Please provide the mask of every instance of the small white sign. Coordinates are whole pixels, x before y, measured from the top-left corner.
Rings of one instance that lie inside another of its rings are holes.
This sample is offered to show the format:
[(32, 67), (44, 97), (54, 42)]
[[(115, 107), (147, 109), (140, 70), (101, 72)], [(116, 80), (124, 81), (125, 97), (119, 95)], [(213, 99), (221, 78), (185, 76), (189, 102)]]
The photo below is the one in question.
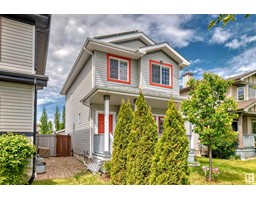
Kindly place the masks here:
[(248, 184), (253, 184), (254, 182), (254, 173), (245, 173), (245, 182)]

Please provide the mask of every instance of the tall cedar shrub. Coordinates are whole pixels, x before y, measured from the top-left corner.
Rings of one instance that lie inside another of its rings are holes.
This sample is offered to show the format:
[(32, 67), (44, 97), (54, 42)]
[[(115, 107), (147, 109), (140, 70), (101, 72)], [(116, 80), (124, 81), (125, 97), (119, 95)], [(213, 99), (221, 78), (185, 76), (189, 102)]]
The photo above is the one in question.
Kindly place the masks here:
[(132, 122), (131, 133), (128, 138), (129, 142), (127, 150), (127, 171), (126, 184), (131, 184), (142, 185), (149, 184), (150, 169), (152, 162), (152, 158), (154, 151), (155, 146), (158, 139), (157, 126), (153, 118), (151, 111), (148, 107), (144, 97), (141, 92), (136, 102), (136, 110), (134, 113), (134, 117)]
[(3, 185), (13, 185), (24, 184), (27, 182), (28, 178), (26, 174), (26, 170), (28, 165), (29, 160), (36, 151), (36, 150), (31, 141), (23, 135), (16, 135), (12, 133), (8, 133), (0, 136), (0, 184)]
[(55, 130), (55, 131), (59, 131), (60, 129), (60, 115), (59, 108), (57, 105), (56, 108), (54, 116)]
[(112, 184), (119, 185), (125, 185), (126, 183), (126, 164), (127, 154), (128, 138), (130, 134), (131, 130), (131, 126), (133, 117), (133, 112), (129, 100), (126, 104), (124, 100), (122, 100), (120, 110), (118, 115), (118, 119), (114, 134), (114, 138), (112, 158), (111, 177), (110, 175)]
[(157, 185), (184, 185), (189, 184), (188, 178), (189, 176), (189, 169), (187, 161), (189, 152), (188, 141), (185, 130), (184, 126), (184, 122), (181, 115), (177, 109), (175, 104), (172, 99), (168, 102), (168, 107), (164, 121), (164, 129), (161, 137), (158, 141), (156, 146), (152, 164), (151, 169), (150, 184)]
[(48, 134), (49, 130), (48, 123), (48, 117), (47, 112), (45, 107), (43, 107), (43, 111), (41, 116), (40, 119), (40, 134)]

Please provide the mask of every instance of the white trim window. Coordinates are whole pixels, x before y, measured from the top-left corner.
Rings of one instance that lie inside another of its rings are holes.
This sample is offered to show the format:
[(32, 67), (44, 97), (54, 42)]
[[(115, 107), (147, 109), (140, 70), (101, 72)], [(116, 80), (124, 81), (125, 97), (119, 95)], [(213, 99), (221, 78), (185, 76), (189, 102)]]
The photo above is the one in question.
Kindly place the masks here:
[(246, 100), (245, 99), (245, 87), (237, 87), (237, 97), (238, 101)]
[(249, 99), (255, 99), (256, 97), (256, 91), (255, 86), (249, 86)]
[(109, 79), (113, 81), (129, 82), (129, 61), (125, 59), (118, 58), (111, 56), (109, 56)]
[(124, 81), (128, 81), (128, 62), (124, 60), (112, 58), (110, 58), (110, 77), (111, 79), (115, 79)]
[(169, 86), (170, 84), (170, 69), (169, 67), (165, 67), (161, 65), (153, 64), (152, 65), (152, 82), (157, 84), (161, 84)]

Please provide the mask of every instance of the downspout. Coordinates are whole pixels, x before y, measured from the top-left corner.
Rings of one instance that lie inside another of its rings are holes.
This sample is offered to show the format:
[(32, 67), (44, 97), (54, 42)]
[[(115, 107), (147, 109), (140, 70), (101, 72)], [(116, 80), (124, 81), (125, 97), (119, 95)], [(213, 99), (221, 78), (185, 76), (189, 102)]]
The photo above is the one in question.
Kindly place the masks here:
[[(93, 149), (92, 148), (93, 144), (91, 143), (93, 142), (92, 133), (93, 132), (92, 129), (92, 106), (84, 104), (85, 106), (89, 107), (90, 111), (90, 153), (89, 158), (93, 158), (92, 153)], [(95, 69), (94, 64), (94, 54), (88, 50), (84, 47), (83, 46), (84, 51), (85, 51), (91, 55), (92, 59), (92, 88), (96, 87), (95, 86), (95, 77), (94, 70), (95, 72), (94, 67)]]
[[(92, 106), (84, 104), (82, 105), (84, 105), (88, 107), (89, 107), (90, 111), (90, 151), (89, 158), (93, 158), (92, 155), (92, 141), (93, 143), (92, 136)], [(84, 164), (86, 165), (85, 161)]]
[[(37, 116), (37, 90), (36, 85), (37, 81), (35, 77), (34, 80), (34, 85), (35, 89), (34, 94), (34, 117), (33, 132), (33, 143), (35, 147), (36, 145), (36, 132)], [(33, 156), (33, 165), (31, 178), (29, 179), (28, 184), (31, 185), (35, 177), (35, 153)]]

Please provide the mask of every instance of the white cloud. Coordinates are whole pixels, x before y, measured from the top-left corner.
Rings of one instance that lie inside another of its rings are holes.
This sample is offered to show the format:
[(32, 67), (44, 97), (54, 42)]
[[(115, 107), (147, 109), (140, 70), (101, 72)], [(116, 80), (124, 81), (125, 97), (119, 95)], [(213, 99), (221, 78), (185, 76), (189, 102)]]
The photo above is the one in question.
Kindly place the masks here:
[(230, 48), (231, 49), (236, 49), (247, 46), (249, 43), (256, 42), (256, 35), (252, 36), (242, 35), (240, 38), (240, 40), (236, 39), (234, 39), (230, 42), (226, 43), (225, 46)]
[(256, 47), (252, 47), (252, 48), (246, 50), (240, 54), (234, 57), (228, 61), (226, 66), (218, 67), (211, 70), (209, 70), (225, 78), (226, 78), (234, 76), (248, 72), (254, 70), (256, 70)]
[(199, 64), (203, 62), (201, 59), (196, 59), (195, 60), (191, 60), (189, 61), (190, 63), (190, 67), (192, 65)]
[(218, 27), (214, 29), (214, 32), (211, 39), (210, 38), (210, 43), (217, 44), (222, 44), (229, 39), (232, 35), (229, 31), (227, 28), (227, 30), (220, 27)]

